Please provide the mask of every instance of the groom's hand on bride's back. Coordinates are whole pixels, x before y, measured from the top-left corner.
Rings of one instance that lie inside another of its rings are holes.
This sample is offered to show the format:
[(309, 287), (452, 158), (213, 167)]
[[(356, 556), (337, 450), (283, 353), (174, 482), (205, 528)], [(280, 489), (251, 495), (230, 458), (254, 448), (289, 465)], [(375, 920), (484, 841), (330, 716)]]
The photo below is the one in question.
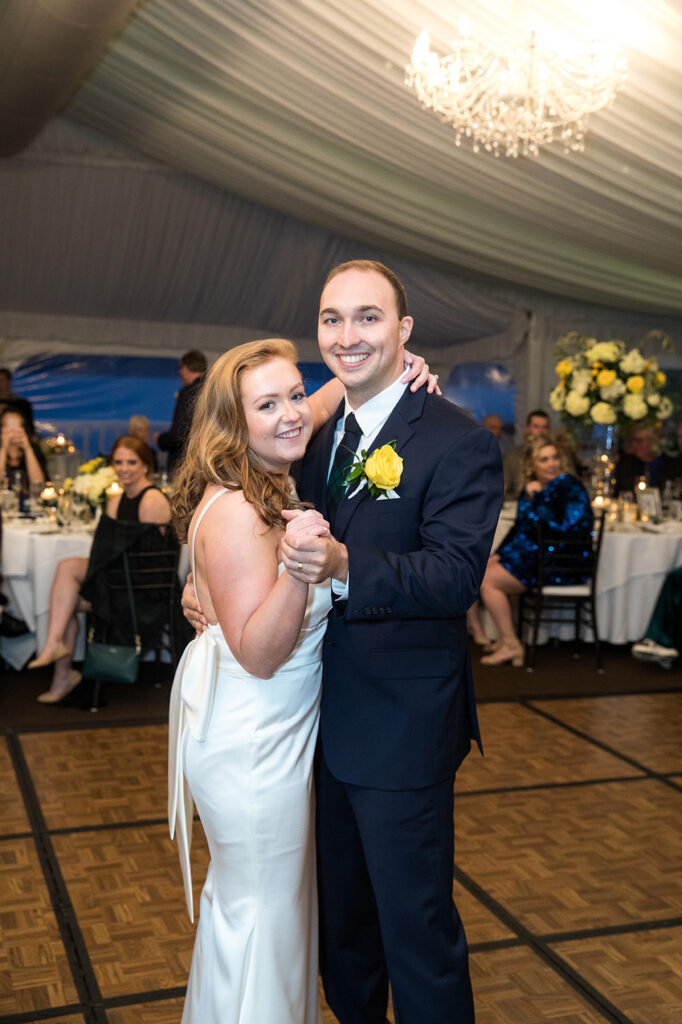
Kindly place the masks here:
[(182, 596), (182, 607), (184, 616), (197, 633), (203, 632), (208, 627), (208, 621), (201, 611), (194, 592), (192, 573), (190, 571)]

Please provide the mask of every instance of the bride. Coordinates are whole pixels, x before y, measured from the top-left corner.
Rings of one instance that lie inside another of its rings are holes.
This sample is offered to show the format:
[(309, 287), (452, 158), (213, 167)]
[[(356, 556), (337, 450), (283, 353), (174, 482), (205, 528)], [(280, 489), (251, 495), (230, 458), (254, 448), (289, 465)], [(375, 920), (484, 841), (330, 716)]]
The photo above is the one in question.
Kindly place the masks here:
[[(196, 598), (210, 625), (187, 647), (177, 671), (171, 697), (169, 749), (169, 817), (172, 835), (177, 830), (188, 910), (194, 920), (189, 857), (194, 801), (207, 837), (211, 859), (201, 898), (199, 921), (182, 1024), (317, 1024), (319, 1017), (317, 994), (317, 913), (312, 782), (312, 765), (318, 727), (322, 641), (331, 604), (329, 582), (308, 586), (281, 565), (279, 548), (284, 529), (283, 510), (299, 506), (289, 486), (289, 465), (302, 456), (313, 431), (332, 415), (343, 395), (342, 385), (334, 379), (307, 400), (291, 343), (280, 338), (244, 344), (224, 354), (209, 371), (195, 408), (192, 429), (172, 505), (179, 537), (189, 542)], [(406, 376), (421, 384), (429, 371), (420, 359)], [(321, 536), (329, 527), (318, 512), (306, 515)]]

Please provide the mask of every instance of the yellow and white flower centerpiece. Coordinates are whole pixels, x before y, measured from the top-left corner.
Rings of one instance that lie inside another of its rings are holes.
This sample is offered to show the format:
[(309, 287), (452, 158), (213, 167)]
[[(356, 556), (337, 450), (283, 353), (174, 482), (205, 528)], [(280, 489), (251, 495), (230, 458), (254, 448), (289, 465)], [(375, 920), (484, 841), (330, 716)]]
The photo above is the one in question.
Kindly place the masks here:
[[(629, 349), (622, 340), (600, 341), (572, 331), (557, 342), (555, 352), (559, 359), (555, 369), (560, 380), (550, 394), (550, 405), (569, 426), (587, 431), (596, 425), (617, 426), (626, 429), (636, 426), (658, 425), (670, 417), (674, 410), (671, 400), (665, 393), (666, 375), (659, 369), (657, 357), (647, 355), (637, 347)], [(658, 332), (650, 332), (642, 345), (658, 341), (665, 352), (671, 350), (670, 339)]]
[(76, 478), (67, 478), (64, 482), (63, 488), (65, 492), (73, 494), (74, 498), (88, 503), (94, 509), (101, 508), (106, 498), (106, 491), (116, 480), (116, 474), (113, 468), (104, 457), (98, 457), (80, 465)]

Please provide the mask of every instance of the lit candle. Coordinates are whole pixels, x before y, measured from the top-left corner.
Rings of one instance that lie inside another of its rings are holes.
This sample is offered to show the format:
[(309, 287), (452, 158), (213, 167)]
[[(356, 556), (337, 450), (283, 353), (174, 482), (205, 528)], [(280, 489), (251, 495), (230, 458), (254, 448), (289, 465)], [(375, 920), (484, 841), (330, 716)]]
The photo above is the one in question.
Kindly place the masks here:
[(47, 504), (55, 502), (58, 496), (57, 492), (51, 483), (47, 481), (45, 488), (41, 492), (40, 497), (41, 501)]
[(123, 493), (123, 489), (117, 481), (113, 481), (106, 489), (105, 493), (110, 498)]

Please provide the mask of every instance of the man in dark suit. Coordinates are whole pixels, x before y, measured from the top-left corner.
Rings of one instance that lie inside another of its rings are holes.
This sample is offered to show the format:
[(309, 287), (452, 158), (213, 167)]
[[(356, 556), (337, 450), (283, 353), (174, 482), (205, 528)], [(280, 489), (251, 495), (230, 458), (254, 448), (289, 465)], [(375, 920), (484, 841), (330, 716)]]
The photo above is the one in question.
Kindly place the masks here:
[(177, 395), (170, 429), (156, 436), (156, 442), (159, 449), (168, 453), (167, 467), (169, 472), (173, 470), (182, 457), (191, 426), (195, 401), (202, 385), (207, 366), (206, 356), (198, 350), (192, 350), (181, 356), (178, 371), (183, 386)]
[[(370, 261), (353, 261), (332, 270), (321, 296), (318, 336), (323, 359), (346, 387), (346, 400), (308, 448), (299, 476), (299, 493), (331, 521), (333, 536), (312, 536), (294, 519), (281, 547), (287, 570), (312, 583), (331, 577), (335, 601), (325, 639), (318, 790), (318, 851), (322, 971), (327, 999), (341, 1024), (385, 1024), (389, 978), (399, 1024), (471, 1024), (474, 1016), (465, 933), (453, 902), (453, 790), (455, 770), (479, 735), (469, 659), (465, 613), (476, 597), (489, 554), (503, 491), (500, 452), (494, 437), (444, 399), (402, 385), (403, 350), (412, 330), (402, 285), (387, 267)], [(346, 473), (354, 452), (372, 452), (393, 441), (403, 467), (388, 455), (388, 487), (373, 495), (367, 481), (338, 495), (326, 482)]]

